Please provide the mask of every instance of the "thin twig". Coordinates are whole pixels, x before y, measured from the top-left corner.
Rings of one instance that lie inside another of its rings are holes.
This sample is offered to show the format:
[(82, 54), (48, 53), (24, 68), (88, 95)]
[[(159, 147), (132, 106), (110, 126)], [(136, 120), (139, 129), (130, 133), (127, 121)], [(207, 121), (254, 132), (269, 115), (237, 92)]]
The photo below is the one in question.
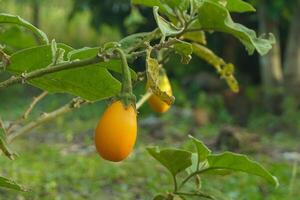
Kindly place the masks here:
[(21, 117), (13, 122), (9, 124), (8, 128), (7, 129), (7, 133), (9, 134), (13, 129), (16, 125), (21, 123), (28, 118), (29, 115), (32, 111), (38, 102), (44, 98), (46, 96), (47, 96), (48, 93), (49, 92), (45, 91), (43, 92), (38, 96), (34, 97), (32, 101)]
[(3, 129), (4, 131), (5, 133), (6, 131), (3, 120), (2, 119), (0, 115), (0, 129)]
[(30, 114), (37, 103), (49, 94), (47, 93), (49, 92), (45, 91), (43, 92), (38, 96), (33, 98), (33, 100), (26, 111), (24, 113), (22, 116), (23, 121), (24, 120), (27, 119), (29, 114)]
[(9, 143), (17, 137), (23, 134), (28, 132), (44, 123), (52, 120), (58, 117), (59, 116), (78, 108), (82, 105), (88, 103), (88, 102), (80, 98), (74, 98), (72, 101), (58, 109), (50, 113), (45, 113), (39, 117), (35, 120), (22, 127), (22, 128), (17, 131), (10, 134), (7, 139)]
[(137, 110), (149, 99), (152, 94), (152, 92), (148, 91), (148, 92), (144, 94), (138, 102), (137, 101), (136, 108)]

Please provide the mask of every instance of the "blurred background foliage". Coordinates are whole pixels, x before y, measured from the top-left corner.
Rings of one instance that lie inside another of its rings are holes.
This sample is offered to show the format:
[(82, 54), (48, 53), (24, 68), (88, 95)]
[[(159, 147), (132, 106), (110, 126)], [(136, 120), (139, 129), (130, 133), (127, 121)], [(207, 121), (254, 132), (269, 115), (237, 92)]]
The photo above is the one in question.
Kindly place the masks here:
[[(300, 162), (300, 113), (299, 109), (300, 53), (299, 2), (292, 0), (249, 0), (257, 9), (257, 13), (232, 14), (236, 21), (260, 32), (271, 32), (275, 34), (277, 42), (272, 51), (264, 57), (260, 57), (256, 54), (249, 56), (242, 45), (233, 37), (220, 33), (207, 33), (208, 46), (226, 61), (236, 64), (236, 75), (242, 90), (237, 94), (232, 93), (216, 74), (213, 68), (204, 62), (194, 57), (189, 65), (182, 65), (179, 58), (175, 57), (168, 61), (165, 66), (171, 81), (176, 102), (169, 112), (161, 116), (153, 113), (147, 104), (140, 110), (139, 123), (139, 138), (135, 152), (127, 161), (116, 165), (102, 161), (93, 151), (93, 130), (106, 104), (102, 102), (86, 106), (54, 121), (17, 140), (12, 146), (20, 155), (17, 161), (11, 162), (0, 156), (0, 175), (11, 176), (34, 190), (28, 194), (0, 189), (0, 199), (96, 199), (148, 199), (157, 192), (167, 190), (169, 178), (161, 174), (162, 170), (147, 154), (143, 148), (147, 145), (176, 146), (184, 145), (188, 134), (192, 134), (208, 143), (212, 148), (222, 150), (226, 149), (249, 154), (265, 164), (280, 179), (281, 187), (275, 190), (258, 179), (241, 175), (230, 178), (214, 178), (208, 183), (204, 183), (203, 187), (212, 190), (217, 187), (226, 194), (222, 199), (270, 199), (275, 200), (284, 199), (295, 200), (299, 198), (300, 176), (297, 162)], [(65, 43), (76, 48), (87, 46), (98, 46), (108, 41), (117, 41), (128, 34), (153, 30), (156, 26), (151, 9), (130, 6), (130, 0), (63, 0), (0, 0), (0, 12), (19, 15), (32, 23), (47, 33), (50, 39)], [(0, 114), (7, 121), (15, 120), (22, 113), (33, 97), (41, 92), (37, 89), (27, 86), (15, 86), (0, 92)], [(21, 28), (7, 25), (0, 27), (0, 43), (9, 54), (21, 49), (34, 45), (36, 41), (32, 35)], [(48, 112), (71, 99), (71, 95), (51, 94), (40, 103), (31, 117), (34, 118), (44, 112)], [(138, 85), (135, 91), (138, 97), (144, 93), (144, 83)], [(135, 68), (139, 70), (143, 69), (144, 62), (137, 62)], [(1, 73), (0, 80), (4, 80), (9, 75)]]

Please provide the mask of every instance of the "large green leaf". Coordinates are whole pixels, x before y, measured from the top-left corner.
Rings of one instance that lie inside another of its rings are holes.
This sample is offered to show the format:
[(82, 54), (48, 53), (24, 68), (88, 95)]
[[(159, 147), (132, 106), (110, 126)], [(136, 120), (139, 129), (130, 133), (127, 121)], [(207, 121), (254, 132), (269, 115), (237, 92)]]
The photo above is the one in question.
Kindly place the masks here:
[[(95, 47), (91, 48), (89, 47), (85, 47), (83, 48), (74, 50), (68, 53), (68, 58), (72, 61), (78, 59), (84, 59), (93, 57), (93, 56), (97, 55), (98, 51), (99, 51), (99, 47)], [(122, 69), (121, 60), (119, 59), (113, 59), (106, 62), (103, 62), (95, 64), (92, 66), (97, 66), (101, 68), (102, 67), (107, 69), (118, 73), (122, 73)], [(136, 72), (131, 69), (130, 68), (131, 74), (131, 78), (135, 81), (137, 78)]]
[[(82, 97), (83, 98), (92, 101), (100, 100), (106, 98), (116, 95), (120, 90), (121, 86), (120, 82), (111, 75), (106, 68), (95, 65), (57, 72), (27, 81), (34, 86), (50, 92), (63, 92)], [(11, 56), (11, 64), (7, 68), (8, 71), (15, 74), (19, 74), (32, 71), (38, 69), (48, 67), (52, 62), (52, 54), (50, 45), (44, 45), (46, 46), (41, 46), (23, 50), (16, 53)], [(58, 43), (58, 48), (63, 48), (67, 54), (70, 50), (64, 45)], [(73, 54), (74, 57), (76, 54)]]
[(174, 176), (187, 168), (192, 165), (191, 157), (192, 153), (188, 151), (177, 149), (163, 149), (161, 150), (157, 147), (150, 147), (146, 149), (150, 154), (153, 157), (169, 170), (172, 174)]
[(240, 24), (233, 21), (230, 15), (228, 10), (222, 5), (218, 3), (211, 0), (203, 0), (199, 6), (198, 11), (198, 20), (202, 29), (207, 30), (219, 31), (224, 32), (231, 34), (240, 40), (246, 48), (249, 54), (253, 54), (255, 48), (259, 54), (263, 55), (267, 53), (272, 47), (272, 45), (275, 41), (274, 37), (271, 33), (268, 38), (264, 38), (263, 36), (257, 37), (255, 31), (252, 30)]
[(174, 25), (170, 22), (167, 21), (167, 20), (160, 16), (158, 12), (159, 8), (160, 7), (155, 6), (154, 8), (153, 6), (153, 11), (154, 17), (159, 28), (164, 37), (169, 36), (176, 35), (182, 32), (183, 30), (183, 28), (179, 28)]
[(40, 40), (42, 44), (48, 44), (49, 42), (49, 41), (46, 34), (44, 32), (37, 28), (33, 25), (20, 17), (16, 15), (12, 15), (4, 13), (0, 13), (0, 25), (1, 23), (8, 24), (14, 24), (25, 27), (26, 28), (33, 32)]
[(1, 28), (0, 33), (0, 43), (5, 45), (5, 49), (7, 52), (7, 50), (11, 52), (12, 51), (18, 50), (31, 47), (37, 45), (36, 40), (33, 36), (32, 34), (25, 33), (22, 29), (16, 26), (11, 26), (13, 27), (6, 28), (2, 30)]
[(212, 155), (209, 155), (207, 158), (209, 166), (210, 167), (206, 169), (206, 171), (210, 171), (210, 169), (225, 169), (235, 171), (239, 171), (259, 176), (265, 179), (274, 185), (278, 187), (279, 183), (276, 177), (272, 176), (265, 168), (258, 163), (254, 161), (249, 159), (247, 156), (230, 152), (224, 152), (224, 153)]
[(0, 187), (10, 189), (12, 189), (20, 191), (25, 191), (23, 192), (27, 191), (24, 187), (15, 182), (11, 180), (0, 176)]

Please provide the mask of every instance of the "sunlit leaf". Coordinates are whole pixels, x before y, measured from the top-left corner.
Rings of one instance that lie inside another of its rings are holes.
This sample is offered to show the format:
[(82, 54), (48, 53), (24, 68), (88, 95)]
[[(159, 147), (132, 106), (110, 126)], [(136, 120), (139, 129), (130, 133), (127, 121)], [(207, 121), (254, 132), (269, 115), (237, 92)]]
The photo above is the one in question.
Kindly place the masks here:
[(183, 28), (179, 28), (174, 25), (170, 22), (167, 21), (167, 20), (160, 16), (158, 12), (159, 8), (160, 7), (155, 6), (153, 9), (153, 11), (154, 17), (159, 28), (161, 32), (165, 37), (168, 36), (176, 35), (182, 32), (183, 30)]
[(188, 32), (183, 35), (183, 38), (190, 41), (200, 43), (200, 44), (204, 44), (205, 45), (207, 43), (204, 31), (196, 31), (194, 32)]
[[(69, 93), (76, 96), (79, 96), (85, 99), (92, 101), (100, 100), (106, 98), (111, 97), (119, 93), (121, 86), (120, 82), (113, 77), (107, 70), (106, 68), (95, 65), (68, 70), (67, 70), (45, 75), (41, 77), (30, 80), (27, 82), (34, 86), (50, 92), (58, 92)], [(52, 63), (52, 54), (50, 45), (46, 45), (27, 49), (17, 52), (11, 56), (11, 64), (7, 68), (8, 71), (14, 74), (20, 74), (47, 67)], [(70, 50), (64, 46), (66, 45), (57, 44), (57, 48), (63, 48), (67, 54)]]
[[(225, 2), (225, 7), (229, 10), (227, 11), (240, 13), (247, 12), (254, 12), (256, 11), (254, 7), (250, 4), (242, 0), (224, 0)], [(216, 1), (221, 1), (219, 0), (213, 0)]]
[(253, 54), (255, 49), (257, 50), (259, 54), (264, 55), (272, 48), (272, 44), (275, 43), (275, 39), (273, 35), (269, 33), (269, 37), (264, 37), (264, 35), (257, 37), (256, 32), (240, 24), (233, 21), (230, 15), (228, 10), (222, 5), (214, 1), (210, 0), (205, 0), (201, 2), (201, 3), (198, 9), (198, 20), (200, 24), (202, 29), (207, 30), (217, 31), (224, 32), (231, 34), (240, 40), (247, 50), (249, 54)]
[(172, 174), (174, 176), (178, 174), (180, 172), (191, 166), (192, 163), (191, 158), (192, 153), (191, 152), (179, 149), (163, 149), (161, 150), (157, 147), (150, 147), (146, 149), (150, 154), (153, 157), (169, 170)]

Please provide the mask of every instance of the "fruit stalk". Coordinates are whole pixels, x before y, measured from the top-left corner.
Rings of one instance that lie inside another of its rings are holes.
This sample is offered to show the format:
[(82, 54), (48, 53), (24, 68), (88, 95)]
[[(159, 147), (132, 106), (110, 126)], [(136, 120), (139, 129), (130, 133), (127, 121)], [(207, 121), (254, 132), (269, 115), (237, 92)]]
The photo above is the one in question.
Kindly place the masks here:
[(119, 96), (125, 107), (127, 108), (131, 105), (135, 107), (135, 96), (132, 91), (132, 84), (130, 70), (128, 65), (126, 56), (122, 49), (116, 47), (115, 52), (118, 53), (122, 63), (122, 84), (121, 93)]

